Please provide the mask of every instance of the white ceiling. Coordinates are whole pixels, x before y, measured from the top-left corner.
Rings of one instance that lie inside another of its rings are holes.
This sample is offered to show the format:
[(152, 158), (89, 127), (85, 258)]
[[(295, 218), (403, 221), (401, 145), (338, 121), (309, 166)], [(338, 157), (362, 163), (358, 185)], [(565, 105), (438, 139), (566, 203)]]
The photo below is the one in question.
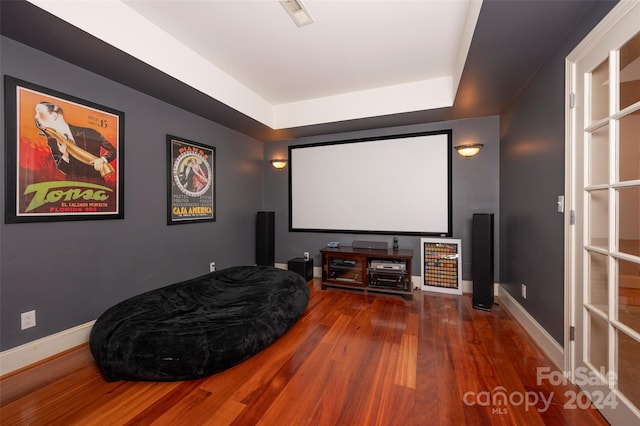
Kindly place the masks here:
[(365, 1), (305, 1), (306, 5), (316, 23), (298, 28), (280, 4), (275, 0), (252, 1), (215, 0), (197, 1), (167, 0), (85, 1), (79, 2), (31, 0), (34, 4), (83, 30), (254, 119), (274, 129), (300, 126), (447, 107), (452, 106), (481, 5), (481, 0)]
[[(508, 109), (546, 63), (571, 43), (575, 28), (583, 28), (582, 21), (604, 16), (616, 4), (616, 0), (514, 0), (472, 0), (468, 3), (465, 24), (451, 77), (425, 78), (412, 83), (394, 84), (371, 89), (352, 88), (350, 92), (294, 101), (268, 100), (269, 95), (231, 70), (227, 72), (135, 11), (121, 0), (38, 0), (0, 1), (0, 34), (74, 65), (258, 140), (266, 142), (288, 140), (306, 137), (500, 115)], [(250, 66), (242, 66), (242, 71), (256, 71), (259, 83), (271, 83), (278, 75), (289, 81), (300, 75), (305, 81), (303, 89), (293, 91), (299, 94), (309, 87), (318, 90), (320, 83), (309, 84), (310, 70), (298, 71), (292, 76), (287, 73), (294, 66), (303, 66), (316, 58), (302, 59), (307, 46), (324, 45), (322, 39), (318, 42), (306, 41), (306, 46), (276, 62), (269, 31), (257, 31), (249, 18), (237, 22), (237, 29), (224, 38), (224, 47), (236, 51), (236, 44), (259, 39), (268, 46), (254, 55), (244, 55), (239, 59), (250, 60)], [(339, 77), (360, 83), (367, 72), (399, 63), (394, 50), (383, 55), (370, 42), (350, 55), (368, 48), (371, 56), (346, 66), (344, 61), (326, 60), (311, 68), (311, 73), (322, 68), (321, 77)], [(296, 34), (319, 27), (320, 23), (298, 29), (274, 0), (270, 0), (274, 19), (287, 22), (287, 31)], [(310, 0), (309, 7), (316, 19), (315, 4), (327, 4), (337, 6), (377, 3), (370, 1), (344, 2), (322, 2)], [(435, 57), (423, 47), (413, 47), (406, 56), (413, 60)], [(339, 47), (351, 42), (359, 33), (354, 30), (343, 35), (343, 42), (332, 42)], [(281, 72), (265, 71), (266, 67), (278, 66), (287, 59), (294, 59), (294, 65), (285, 66)], [(222, 4), (251, 5), (249, 13), (264, 2), (226, 2)], [(436, 24), (426, 24), (433, 12), (424, 17), (426, 29), (443, 22), (452, 26), (452, 20), (436, 20)], [(383, 1), (378, 3), (415, 7), (414, 2)], [(366, 62), (365, 70), (357, 73), (350, 68)], [(384, 29), (376, 32), (392, 39), (384, 21)], [(179, 28), (189, 28), (200, 13)], [(400, 44), (416, 41), (414, 36), (396, 42)], [(435, 1), (425, 0), (416, 3), (438, 5)], [(199, 6), (219, 4), (203, 0)], [(430, 37), (442, 46), (444, 42), (438, 37)], [(165, 1), (159, 0), (151, 6), (163, 6)], [(212, 42), (203, 37), (205, 47)]]

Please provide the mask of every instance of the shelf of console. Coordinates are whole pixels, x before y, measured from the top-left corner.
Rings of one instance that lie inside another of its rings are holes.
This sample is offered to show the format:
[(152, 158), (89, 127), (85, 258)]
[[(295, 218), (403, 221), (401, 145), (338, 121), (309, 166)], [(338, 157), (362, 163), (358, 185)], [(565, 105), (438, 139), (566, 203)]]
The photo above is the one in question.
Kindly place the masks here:
[[(336, 248), (325, 248), (320, 250), (322, 257), (322, 281), (321, 288), (331, 287), (357, 290), (365, 292), (393, 294), (400, 295), (408, 299), (413, 297), (411, 278), (411, 264), (414, 250), (401, 249), (397, 250), (382, 249), (359, 249), (347, 246)], [(388, 271), (380, 271), (371, 267), (371, 262), (387, 262), (400, 268), (400, 270)], [(378, 273), (385, 273), (391, 276), (391, 280), (385, 278), (377, 280), (371, 277)], [(389, 281), (389, 285), (381, 284)], [(394, 284), (393, 279), (397, 280)]]
[(356, 290), (363, 292), (367, 294), (370, 292), (374, 293), (378, 293), (393, 294), (402, 296), (406, 299), (411, 300), (413, 296), (413, 292), (411, 291), (398, 290), (376, 287), (375, 287), (365, 286), (367, 287), (350, 285), (341, 284), (334, 282), (323, 282), (321, 283), (321, 287), (324, 291), (328, 287), (345, 289)]

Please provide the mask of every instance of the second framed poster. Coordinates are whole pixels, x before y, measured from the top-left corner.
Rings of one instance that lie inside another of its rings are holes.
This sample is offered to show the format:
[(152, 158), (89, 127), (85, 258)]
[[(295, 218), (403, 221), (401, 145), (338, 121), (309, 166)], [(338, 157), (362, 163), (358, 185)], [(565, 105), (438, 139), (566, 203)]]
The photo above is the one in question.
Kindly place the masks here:
[(168, 225), (216, 220), (215, 195), (215, 148), (178, 137), (167, 135), (167, 157), (168, 163), (167, 177), (168, 199), (167, 221)]
[(422, 263), (422, 290), (461, 295), (462, 291), (461, 283), (462, 269), (461, 240), (449, 238), (421, 238)]

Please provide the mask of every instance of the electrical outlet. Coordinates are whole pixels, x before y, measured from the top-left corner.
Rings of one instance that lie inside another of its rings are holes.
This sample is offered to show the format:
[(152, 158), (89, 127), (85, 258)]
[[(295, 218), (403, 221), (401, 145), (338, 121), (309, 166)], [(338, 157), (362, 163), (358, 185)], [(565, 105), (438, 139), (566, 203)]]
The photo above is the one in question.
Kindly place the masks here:
[(521, 286), (521, 290), (523, 299), (526, 299), (527, 297), (527, 291), (526, 284), (522, 284)]
[(309, 252), (304, 252), (304, 260), (308, 260), (310, 259), (310, 255)]
[(21, 330), (24, 330), (36, 326), (36, 310), (32, 310), (27, 312), (21, 313)]
[(216, 271), (216, 262), (210, 262), (210, 272), (212, 272)]

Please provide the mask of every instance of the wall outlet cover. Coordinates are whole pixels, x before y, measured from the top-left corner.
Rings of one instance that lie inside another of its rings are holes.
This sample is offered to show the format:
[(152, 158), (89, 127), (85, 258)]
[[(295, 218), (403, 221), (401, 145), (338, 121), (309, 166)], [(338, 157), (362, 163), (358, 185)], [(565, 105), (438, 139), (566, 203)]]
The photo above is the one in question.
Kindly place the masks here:
[(24, 330), (36, 326), (36, 310), (32, 310), (27, 312), (21, 313), (21, 330)]

